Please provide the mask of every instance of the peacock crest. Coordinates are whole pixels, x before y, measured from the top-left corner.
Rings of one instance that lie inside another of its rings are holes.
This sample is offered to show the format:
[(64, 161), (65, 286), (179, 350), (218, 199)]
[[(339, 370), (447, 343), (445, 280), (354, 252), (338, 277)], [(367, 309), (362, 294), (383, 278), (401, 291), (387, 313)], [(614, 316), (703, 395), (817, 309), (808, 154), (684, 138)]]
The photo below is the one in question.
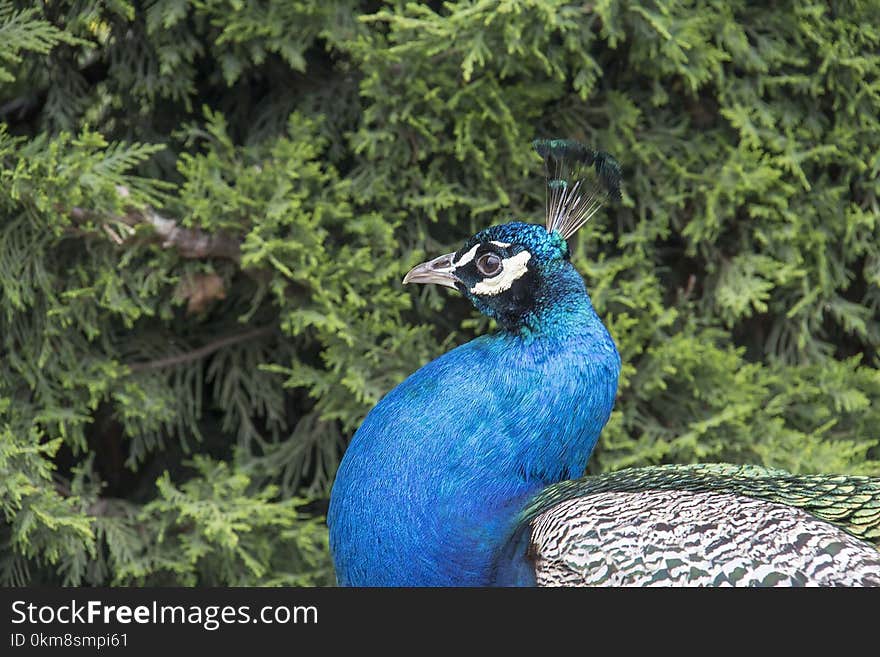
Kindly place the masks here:
[(616, 160), (606, 152), (595, 150), (574, 140), (560, 139), (537, 139), (531, 144), (544, 161), (547, 182), (546, 227), (549, 232), (557, 231), (565, 240), (576, 232), (608, 201), (619, 201), (621, 197), (620, 185), (622, 176), (621, 168)]

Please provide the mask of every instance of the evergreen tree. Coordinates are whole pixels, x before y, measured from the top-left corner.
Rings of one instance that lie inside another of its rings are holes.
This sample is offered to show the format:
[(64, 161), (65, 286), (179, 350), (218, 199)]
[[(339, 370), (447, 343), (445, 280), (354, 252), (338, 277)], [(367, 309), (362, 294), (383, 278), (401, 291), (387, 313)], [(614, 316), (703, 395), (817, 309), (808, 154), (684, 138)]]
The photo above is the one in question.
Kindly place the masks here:
[(577, 137), (615, 155), (625, 169), (624, 201), (594, 217), (573, 242), (576, 263), (621, 350), (624, 366), (617, 406), (589, 467), (594, 472), (648, 463), (711, 461), (758, 463), (801, 472), (880, 473), (880, 324), (880, 2), (828, 2), (475, 0), (427, 4), (344, 0), (135, 0), (0, 3), (0, 584), (327, 584), (333, 581), (321, 508), (347, 440), (371, 406), (407, 374), (452, 346), (492, 328), (462, 298), (439, 289), (403, 289), (398, 281), (413, 264), (456, 247), (477, 229), (514, 218), (542, 221), (543, 183), (532, 137)]

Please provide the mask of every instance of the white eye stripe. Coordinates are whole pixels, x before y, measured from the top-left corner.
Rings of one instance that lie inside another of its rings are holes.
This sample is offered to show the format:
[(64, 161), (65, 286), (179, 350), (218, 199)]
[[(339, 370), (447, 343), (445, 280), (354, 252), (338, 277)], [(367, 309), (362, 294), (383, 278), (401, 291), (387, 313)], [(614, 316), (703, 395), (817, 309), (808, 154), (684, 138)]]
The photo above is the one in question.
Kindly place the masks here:
[(477, 244), (464, 254), (463, 254), (459, 260), (453, 260), (452, 265), (457, 268), (463, 266), (467, 264), (473, 260), (480, 245), (481, 244)]
[(474, 294), (488, 296), (493, 296), (505, 291), (511, 287), (515, 281), (523, 276), (527, 270), (527, 263), (531, 257), (530, 252), (524, 250), (517, 254), (506, 259), (502, 260), (502, 269), (500, 273), (495, 276), (483, 280), (475, 284), (469, 291)]
[[(472, 261), (476, 257), (476, 252), (479, 248), (481, 244), (477, 244), (467, 252), (463, 254), (459, 260), (453, 260), (452, 265), (457, 268), (465, 265)], [(512, 244), (506, 242), (491, 240), (489, 243), (500, 248), (509, 248)]]

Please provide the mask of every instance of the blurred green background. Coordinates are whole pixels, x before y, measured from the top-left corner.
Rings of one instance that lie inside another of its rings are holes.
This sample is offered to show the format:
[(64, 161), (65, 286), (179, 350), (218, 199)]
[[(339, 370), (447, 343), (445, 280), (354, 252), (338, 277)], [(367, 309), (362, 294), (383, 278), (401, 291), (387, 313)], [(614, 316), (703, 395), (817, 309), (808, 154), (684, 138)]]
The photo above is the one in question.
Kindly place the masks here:
[(28, 584), (332, 584), (323, 516), (335, 468), (355, 427), (378, 398), (424, 362), (492, 327), (453, 291), (403, 288), (399, 279), (415, 263), (458, 247), (473, 231), (513, 219), (543, 221), (544, 189), (540, 161), (528, 146), (533, 137), (573, 137), (616, 155), (624, 169), (624, 202), (602, 210), (573, 240), (574, 259), (621, 351), (624, 366), (616, 408), (587, 470), (595, 472), (648, 463), (715, 461), (759, 463), (799, 472), (880, 473), (880, 375), (878, 371), (880, 288), (880, 2), (593, 2), (523, 1), (406, 2), (189, 0), (28, 3), (0, 0), (0, 532), (0, 584)]

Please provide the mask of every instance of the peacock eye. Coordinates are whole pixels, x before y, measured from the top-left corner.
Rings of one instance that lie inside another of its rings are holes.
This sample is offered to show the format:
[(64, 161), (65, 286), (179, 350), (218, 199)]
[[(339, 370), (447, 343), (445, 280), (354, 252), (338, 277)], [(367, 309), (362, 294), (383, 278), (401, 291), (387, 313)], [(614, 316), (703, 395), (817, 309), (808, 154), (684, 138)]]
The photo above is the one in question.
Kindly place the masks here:
[(502, 260), (497, 254), (489, 252), (484, 254), (477, 259), (476, 264), (478, 271), (484, 276), (493, 276), (499, 273), (502, 267)]

